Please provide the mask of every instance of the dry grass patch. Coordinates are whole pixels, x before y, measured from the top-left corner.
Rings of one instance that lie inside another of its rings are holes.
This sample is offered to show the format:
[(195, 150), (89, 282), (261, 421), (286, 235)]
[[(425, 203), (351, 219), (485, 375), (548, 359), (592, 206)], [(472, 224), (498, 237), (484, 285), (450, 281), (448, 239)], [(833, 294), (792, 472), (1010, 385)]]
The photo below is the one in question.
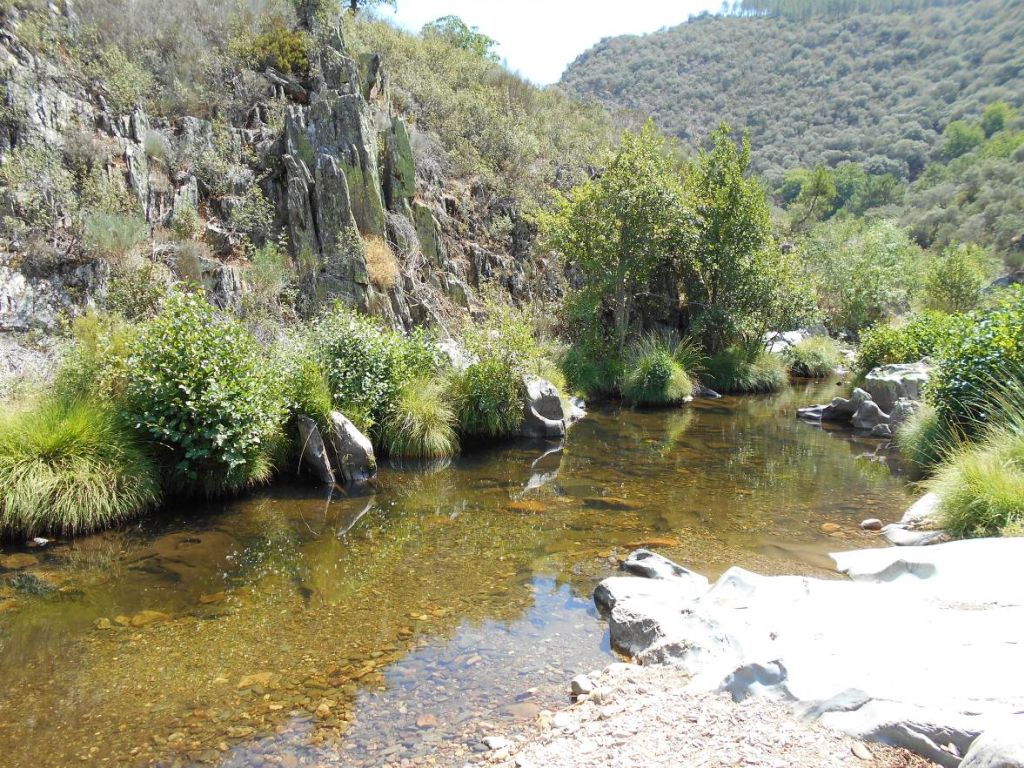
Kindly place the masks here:
[(399, 267), (396, 257), (389, 244), (383, 239), (377, 236), (370, 236), (364, 239), (366, 267), (368, 278), (373, 285), (382, 290), (389, 290), (395, 288), (399, 275)]

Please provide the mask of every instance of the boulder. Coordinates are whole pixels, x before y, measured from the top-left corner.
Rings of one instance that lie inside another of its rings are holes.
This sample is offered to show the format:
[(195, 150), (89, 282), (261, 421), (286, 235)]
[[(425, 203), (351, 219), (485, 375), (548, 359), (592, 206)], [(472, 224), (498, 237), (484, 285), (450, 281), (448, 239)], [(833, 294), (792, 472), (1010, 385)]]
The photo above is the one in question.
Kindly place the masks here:
[(908, 398), (898, 398), (890, 413), (890, 420), (889, 425), (894, 432), (917, 412), (920, 407), (920, 402), (912, 400)]
[(369, 439), (358, 430), (355, 425), (339, 412), (333, 411), (331, 415), (330, 449), (333, 468), (345, 486), (360, 486), (375, 482), (377, 466), (372, 445)]
[(828, 336), (828, 330), (821, 325), (784, 332), (770, 332), (765, 335), (765, 343), (769, 352), (773, 354), (780, 354), (799, 343), (809, 338), (817, 336)]
[(884, 365), (870, 371), (864, 378), (863, 387), (883, 411), (890, 412), (901, 397), (916, 401), (922, 400), (923, 387), (930, 375), (931, 366), (923, 361), (913, 363)]
[[(608, 578), (595, 591), (594, 600), (608, 618), (612, 644), (643, 663), (670, 663), (690, 674), (693, 689), (729, 691), (737, 700), (753, 695), (788, 699), (810, 716), (857, 738), (877, 740), (912, 750), (941, 765), (953, 768), (961, 761), (947, 746), (964, 755), (978, 734), (989, 731), (1011, 713), (1024, 711), (1024, 668), (1017, 657), (1024, 638), (1024, 583), (1012, 576), (1024, 553), (1024, 538), (961, 540), (931, 547), (869, 549), (832, 555), (847, 581), (790, 576), (765, 577), (733, 567), (708, 588), (691, 579)], [(1015, 755), (1014, 739), (993, 737), (1001, 754)], [(921, 640), (906, 651), (908, 630)], [(969, 763), (971, 767), (1017, 763)]]
[(301, 461), (303, 468), (323, 483), (331, 485), (336, 484), (336, 478), (330, 462), (330, 457), (317, 425), (313, 420), (300, 414), (297, 418), (297, 426), (301, 448)]
[(1024, 768), (1024, 716), (1018, 715), (987, 730), (975, 739), (961, 763), (959, 768)]
[(832, 421), (843, 422), (851, 420), (859, 408), (871, 399), (869, 394), (863, 389), (855, 388), (849, 399), (838, 397), (834, 398), (829, 405), (822, 410), (821, 417), (822, 421)]
[(937, 494), (931, 492), (924, 495), (907, 509), (899, 522), (882, 527), (882, 535), (891, 544), (898, 546), (922, 546), (943, 543), (951, 538), (940, 526), (937, 515), (940, 498)]
[(568, 417), (558, 389), (547, 380), (534, 376), (523, 376), (524, 391), (522, 437), (560, 438), (565, 435)]
[(870, 400), (861, 403), (861, 404), (851, 418), (851, 424), (856, 429), (871, 430), (879, 425), (888, 425), (889, 420), (889, 416), (881, 410), (878, 404)]

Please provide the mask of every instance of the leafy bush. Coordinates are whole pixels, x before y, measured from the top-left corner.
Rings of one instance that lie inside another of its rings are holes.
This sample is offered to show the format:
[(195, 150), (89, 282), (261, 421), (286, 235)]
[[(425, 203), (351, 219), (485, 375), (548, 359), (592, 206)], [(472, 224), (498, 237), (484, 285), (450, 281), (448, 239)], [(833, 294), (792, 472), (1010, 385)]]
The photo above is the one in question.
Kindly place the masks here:
[(927, 308), (949, 313), (966, 312), (977, 307), (981, 299), (983, 290), (995, 272), (993, 259), (982, 247), (971, 244), (949, 246), (940, 253), (931, 257), (926, 263), (924, 276), (923, 301)]
[(731, 347), (714, 355), (708, 360), (704, 376), (709, 387), (722, 393), (764, 393), (777, 391), (785, 387), (788, 381), (785, 365), (781, 358), (762, 350), (752, 352), (740, 347)]
[(651, 334), (640, 340), (630, 352), (625, 372), (622, 379), (622, 396), (637, 405), (663, 405), (680, 403), (692, 394), (693, 384), (687, 372), (673, 354), (672, 350), (665, 340)]
[(170, 224), (172, 229), (178, 237), (184, 240), (191, 240), (197, 238), (202, 231), (202, 222), (195, 207), (190, 204), (186, 201), (175, 210), (172, 216)]
[(911, 292), (919, 283), (921, 251), (895, 223), (885, 221), (869, 222), (858, 219), (830, 220), (817, 226), (801, 241), (800, 250), (805, 268), (816, 286), (818, 305), (826, 325), (832, 332), (856, 335), (861, 330), (909, 308)]
[(173, 276), (168, 268), (160, 263), (141, 258), (137, 263), (130, 263), (121, 265), (112, 271), (108, 284), (107, 294), (103, 303), (107, 311), (118, 314), (131, 321), (137, 321), (151, 317), (157, 313), (163, 301), (170, 292), (173, 281)]
[(916, 362), (924, 358), (941, 354), (943, 347), (957, 337), (968, 322), (964, 316), (949, 315), (935, 311), (925, 311), (914, 315), (900, 325), (876, 325), (862, 334), (856, 365), (857, 372), (862, 375), (879, 366), (888, 364)]
[(87, 45), (82, 50), (88, 52), (84, 69), (87, 77), (93, 82), (102, 84), (110, 107), (116, 113), (126, 113), (142, 103), (153, 90), (154, 81), (151, 73), (127, 56), (119, 46), (112, 44), (97, 49)]
[(518, 432), (523, 420), (523, 391), (522, 370), (499, 349), (488, 349), (482, 355), (478, 352), (478, 360), (463, 371), (454, 376), (452, 390), (457, 412), (460, 434), (471, 439), (495, 439), (507, 437)]
[(59, 397), (70, 401), (93, 398), (103, 401), (116, 397), (123, 387), (125, 363), (136, 329), (125, 322), (120, 316), (91, 312), (74, 319), (71, 328), (71, 344), (65, 351), (56, 372), (54, 388)]
[(148, 227), (144, 219), (134, 216), (96, 211), (85, 215), (82, 242), (83, 247), (87, 253), (97, 257), (106, 259), (115, 264), (123, 263), (148, 237)]
[(396, 406), (382, 426), (382, 441), (387, 453), (394, 457), (423, 459), (451, 457), (458, 450), (458, 439), (455, 430), (457, 418), (452, 406), (446, 401), (447, 393), (442, 380), (416, 378), (402, 387)]
[(30, 536), (49, 530), (67, 535), (92, 531), (130, 519), (154, 505), (159, 499), (159, 480), (154, 464), (137, 443), (133, 434), (110, 409), (91, 402), (49, 398), (28, 409), (9, 411), (0, 416), (0, 532)]
[(258, 33), (234, 38), (229, 42), (229, 51), (247, 66), (259, 70), (272, 67), (284, 73), (304, 76), (308, 73), (310, 64), (311, 42), (308, 34), (301, 30), (291, 28), (280, 18), (273, 18), (266, 22)]
[(273, 469), (273, 452), (285, 414), (285, 403), (276, 371), (266, 361), (266, 352), (236, 320), (219, 315), (204, 299), (192, 294), (174, 294), (167, 301), (161, 313), (143, 325), (131, 345), (125, 375), (125, 415), (141, 432), (164, 449), (161, 457), (167, 485), (177, 493), (210, 495), (238, 490), (269, 479)]
[(330, 414), (334, 407), (331, 390), (326, 373), (311, 342), (305, 335), (291, 334), (278, 346), (277, 355), (284, 385), (284, 392), (287, 409), (292, 416), (304, 415), (312, 419), (325, 431), (330, 423)]
[(567, 386), (570, 391), (582, 394), (586, 398), (601, 398), (616, 394), (619, 390), (619, 383), (622, 373), (622, 367), (614, 353), (597, 345), (579, 342), (572, 345), (561, 358), (561, 369), (565, 377)]
[(314, 337), (318, 356), (323, 362), (336, 406), (364, 432), (384, 424), (398, 401), (403, 386), (416, 376), (432, 374), (436, 363), (433, 348), (423, 335), (406, 336), (383, 327), (376, 321), (348, 310), (339, 304), (318, 319), (314, 327)]
[(275, 243), (268, 243), (252, 252), (249, 263), (245, 271), (245, 279), (249, 289), (243, 296), (243, 308), (246, 316), (259, 316), (280, 317), (283, 300), (290, 299), (288, 291), (292, 285), (294, 276), (285, 254)]
[(825, 336), (815, 336), (803, 340), (788, 348), (784, 353), (783, 358), (792, 375), (811, 378), (821, 378), (832, 374), (841, 363), (843, 358), (838, 343), (829, 337)]
[(978, 433), (980, 425), (988, 421), (992, 411), (999, 406), (991, 400), (1005, 383), (1012, 372), (1024, 369), (1024, 287), (1016, 286), (999, 299), (992, 310), (974, 312), (956, 334), (943, 347), (939, 364), (929, 383), (927, 395), (943, 421), (972, 435)]

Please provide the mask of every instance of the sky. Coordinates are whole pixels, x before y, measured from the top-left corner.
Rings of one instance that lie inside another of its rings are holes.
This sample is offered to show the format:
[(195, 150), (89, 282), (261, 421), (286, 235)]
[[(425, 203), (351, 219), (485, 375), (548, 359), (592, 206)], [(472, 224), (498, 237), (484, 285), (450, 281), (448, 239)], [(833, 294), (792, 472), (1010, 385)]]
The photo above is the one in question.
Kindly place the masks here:
[(721, 0), (625, 0), (619, 3), (608, 0), (397, 0), (397, 12), (384, 8), (379, 12), (409, 31), (418, 32), (425, 23), (446, 15), (456, 15), (469, 25), (498, 41), (497, 52), (510, 69), (541, 85), (557, 82), (566, 67), (581, 53), (604, 37), (633, 33), (645, 33), (676, 25), (705, 10), (716, 12), (721, 9)]

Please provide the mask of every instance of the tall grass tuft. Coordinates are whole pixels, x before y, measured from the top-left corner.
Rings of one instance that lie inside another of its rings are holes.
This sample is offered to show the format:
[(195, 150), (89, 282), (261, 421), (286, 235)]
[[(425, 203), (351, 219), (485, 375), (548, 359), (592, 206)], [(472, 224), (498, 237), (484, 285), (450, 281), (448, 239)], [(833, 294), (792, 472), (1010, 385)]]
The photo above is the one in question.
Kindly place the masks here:
[(397, 458), (430, 459), (451, 457), (458, 451), (458, 440), (455, 428), (458, 422), (454, 409), (447, 401), (444, 383), (436, 379), (430, 380), (416, 379), (402, 388), (395, 409), (382, 426), (382, 442), (388, 454)]
[(618, 390), (621, 373), (621, 365), (612, 353), (605, 354), (583, 345), (575, 344), (569, 348), (561, 359), (560, 364), (568, 389), (589, 399), (601, 399), (615, 394)]
[(926, 473), (941, 462), (944, 457), (954, 452), (963, 439), (956, 435), (953, 429), (942, 420), (934, 407), (927, 403), (922, 403), (917, 411), (896, 429), (895, 440), (903, 458), (907, 462), (919, 473)]
[(48, 531), (71, 534), (93, 531), (132, 518), (155, 504), (160, 496), (157, 469), (131, 433), (112, 411), (103, 406), (84, 401), (71, 402), (49, 397), (31, 407), (0, 415), (0, 531), (25, 535)]
[(626, 369), (622, 379), (622, 394), (625, 399), (639, 405), (663, 405), (678, 404), (693, 394), (693, 384), (687, 372), (675, 357), (668, 341), (655, 335), (649, 335), (642, 338), (629, 353)]
[(784, 388), (788, 381), (787, 371), (781, 358), (764, 350), (754, 352), (738, 347), (731, 347), (712, 356), (707, 362), (704, 377), (707, 384), (712, 388), (723, 393), (765, 393), (778, 391)]
[(842, 355), (838, 343), (828, 336), (816, 336), (802, 340), (785, 351), (783, 358), (791, 374), (795, 376), (809, 378), (823, 378), (833, 373), (842, 361)]

